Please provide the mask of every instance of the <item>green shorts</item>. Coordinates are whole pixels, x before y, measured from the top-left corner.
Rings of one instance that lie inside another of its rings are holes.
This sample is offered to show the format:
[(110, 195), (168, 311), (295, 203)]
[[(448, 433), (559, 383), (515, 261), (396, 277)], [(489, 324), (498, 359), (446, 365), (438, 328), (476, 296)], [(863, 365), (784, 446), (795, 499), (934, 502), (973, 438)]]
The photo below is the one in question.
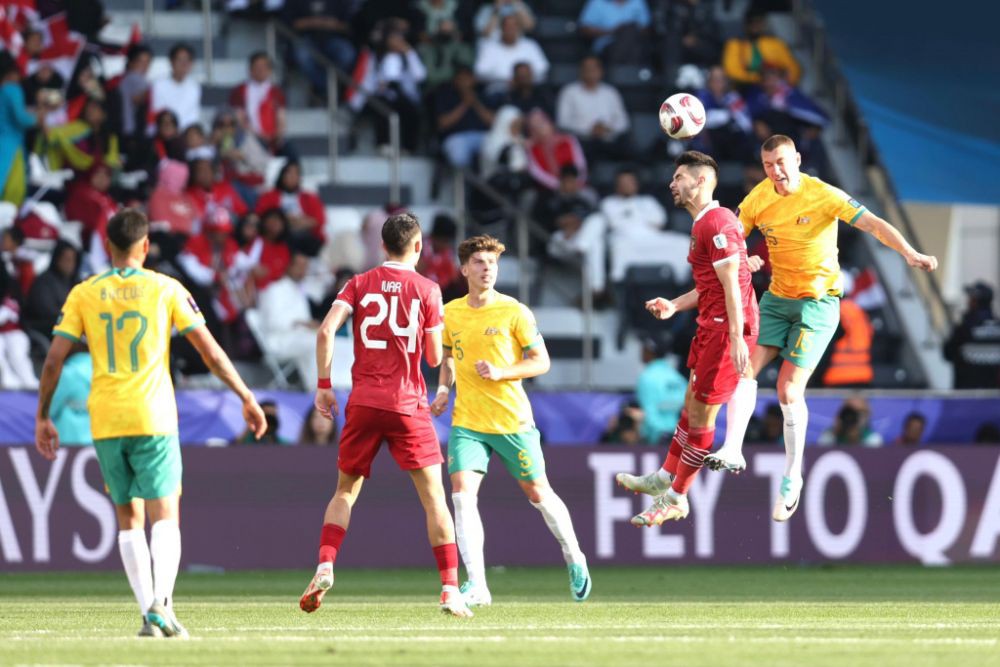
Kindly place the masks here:
[(449, 474), (466, 471), (486, 473), (491, 455), (494, 451), (498, 454), (511, 475), (516, 479), (522, 481), (531, 481), (543, 475), (545, 470), (539, 431), (535, 429), (515, 434), (487, 434), (460, 427), (453, 427), (450, 432), (448, 443), (448, 468)]
[(820, 299), (805, 298), (792, 299), (775, 296), (769, 291), (762, 296), (759, 306), (760, 318), (760, 331), (757, 344), (778, 348), (782, 357), (796, 366), (807, 369), (815, 369), (838, 328), (840, 317), (840, 298), (835, 296), (826, 296)]
[(94, 440), (101, 471), (111, 499), (117, 505), (128, 504), (133, 498), (156, 499), (172, 495), (179, 490), (182, 476), (182, 463), (178, 435), (135, 436)]

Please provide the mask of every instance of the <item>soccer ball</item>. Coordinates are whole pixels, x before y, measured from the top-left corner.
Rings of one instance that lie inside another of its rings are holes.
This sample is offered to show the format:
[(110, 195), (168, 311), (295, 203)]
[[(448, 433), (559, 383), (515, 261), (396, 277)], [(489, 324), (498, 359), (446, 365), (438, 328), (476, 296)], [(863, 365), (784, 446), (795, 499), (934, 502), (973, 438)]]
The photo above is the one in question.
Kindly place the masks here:
[(659, 111), (659, 119), (661, 127), (668, 136), (674, 139), (687, 139), (696, 135), (704, 128), (706, 116), (704, 106), (696, 96), (688, 93), (677, 93), (667, 98), (661, 105)]

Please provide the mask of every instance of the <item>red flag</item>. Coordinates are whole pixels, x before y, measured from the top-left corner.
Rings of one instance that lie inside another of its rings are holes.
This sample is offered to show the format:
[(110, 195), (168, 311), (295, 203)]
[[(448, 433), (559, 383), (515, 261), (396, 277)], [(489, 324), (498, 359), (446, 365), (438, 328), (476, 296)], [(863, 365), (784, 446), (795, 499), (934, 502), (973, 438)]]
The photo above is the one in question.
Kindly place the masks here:
[(27, 55), (23, 48), (23, 39), (15, 23), (15, 17), (5, 6), (0, 6), (0, 45), (14, 57), (22, 74), (26, 72)]
[(49, 16), (39, 26), (43, 35), (43, 49), (38, 59), (30, 62), (28, 66), (29, 74), (38, 70), (43, 64), (47, 64), (60, 73), (65, 80), (69, 81), (75, 68), (77, 60), (85, 45), (85, 38), (78, 33), (70, 31), (65, 12)]

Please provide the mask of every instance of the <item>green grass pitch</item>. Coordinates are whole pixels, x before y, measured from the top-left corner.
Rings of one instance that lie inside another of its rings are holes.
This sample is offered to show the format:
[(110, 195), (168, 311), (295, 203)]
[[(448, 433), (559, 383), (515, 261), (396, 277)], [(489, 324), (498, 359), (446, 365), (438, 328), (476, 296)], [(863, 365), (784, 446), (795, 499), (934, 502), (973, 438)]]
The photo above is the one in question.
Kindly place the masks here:
[(175, 609), (192, 634), (191, 641), (138, 639), (139, 615), (123, 574), (0, 574), (0, 664), (252, 665), (448, 665), (508, 667), (570, 665), (769, 666), (944, 665), (959, 667), (1000, 664), (1000, 568), (923, 569), (915, 567), (758, 568), (666, 567), (595, 568), (593, 597), (582, 605), (570, 601), (566, 571), (557, 568), (496, 570), (490, 573), (494, 604), (471, 619), (446, 618), (438, 611), (436, 572), (431, 569), (382, 571), (340, 570), (335, 586), (318, 612), (307, 616), (296, 605), (311, 573), (288, 571), (214, 574), (180, 574)]

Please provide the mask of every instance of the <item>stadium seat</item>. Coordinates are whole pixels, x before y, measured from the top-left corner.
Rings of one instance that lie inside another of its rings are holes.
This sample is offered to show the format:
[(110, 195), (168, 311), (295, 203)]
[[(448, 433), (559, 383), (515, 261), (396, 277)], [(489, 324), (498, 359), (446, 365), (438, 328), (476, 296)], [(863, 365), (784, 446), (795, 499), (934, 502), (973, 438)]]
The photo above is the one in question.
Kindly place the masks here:
[(268, 347), (266, 338), (262, 332), (262, 325), (259, 312), (255, 309), (249, 308), (244, 313), (245, 320), (248, 327), (262, 353), (262, 359), (272, 375), (271, 387), (278, 389), (291, 389), (291, 378), (295, 370), (294, 360), (281, 360), (275, 355), (275, 351)]

